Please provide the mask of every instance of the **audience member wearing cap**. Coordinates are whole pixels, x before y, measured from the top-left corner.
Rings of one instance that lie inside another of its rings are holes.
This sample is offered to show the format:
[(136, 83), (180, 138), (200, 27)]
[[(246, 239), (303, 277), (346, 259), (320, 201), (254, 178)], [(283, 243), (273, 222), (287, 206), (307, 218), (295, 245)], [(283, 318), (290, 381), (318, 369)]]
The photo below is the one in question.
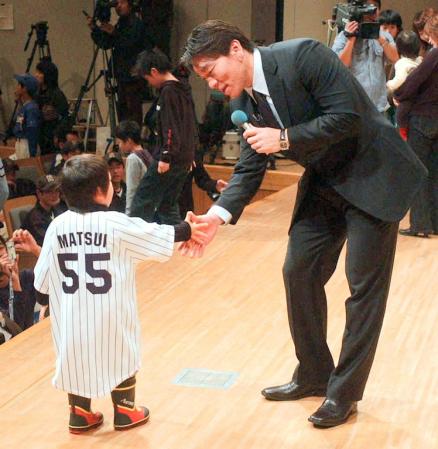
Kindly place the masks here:
[(35, 76), (39, 84), (38, 94), (36, 99), (42, 115), (42, 122), (39, 137), (39, 143), (41, 154), (53, 153), (57, 151), (54, 144), (54, 133), (56, 128), (63, 119), (67, 118), (68, 114), (68, 102), (66, 97), (58, 85), (58, 69), (56, 65), (45, 57), (36, 66)]
[(8, 199), (11, 199), (29, 195), (35, 195), (36, 191), (36, 187), (33, 181), (29, 179), (21, 178), (17, 178), (16, 174), (19, 168), (16, 162), (9, 158), (3, 159), (3, 164), (5, 175), (9, 190), (9, 194)]
[(39, 131), (41, 124), (41, 114), (37, 103), (35, 100), (38, 90), (38, 82), (36, 78), (27, 73), (26, 74), (14, 76), (18, 83), (15, 92), (16, 99), (20, 106), (18, 109), (14, 120), (15, 124), (13, 130), (14, 135), (17, 139), (16, 150), (16, 157), (19, 158), (33, 157), (37, 155), (37, 150)]
[(123, 159), (120, 153), (113, 152), (108, 154), (105, 158), (108, 164), (110, 174), (114, 192), (112, 201), (109, 207), (110, 210), (117, 211), (125, 214), (126, 204), (126, 193), (127, 189), (126, 185), (124, 181), (125, 171)]
[(22, 229), (28, 230), (34, 237), (37, 243), (41, 246), (43, 243), (45, 234), (51, 222), (54, 218), (67, 210), (65, 203), (61, 202), (59, 184), (56, 178), (52, 175), (46, 175), (38, 179), (36, 187), (36, 192), (38, 200), (35, 206), (26, 216), (22, 224)]
[(75, 139), (73, 140), (64, 141), (61, 146), (60, 150), (60, 154), (58, 154), (53, 165), (50, 170), (50, 174), (55, 175), (55, 176), (59, 175), (67, 160), (74, 156), (81, 154), (83, 151), (83, 146), (81, 141)]

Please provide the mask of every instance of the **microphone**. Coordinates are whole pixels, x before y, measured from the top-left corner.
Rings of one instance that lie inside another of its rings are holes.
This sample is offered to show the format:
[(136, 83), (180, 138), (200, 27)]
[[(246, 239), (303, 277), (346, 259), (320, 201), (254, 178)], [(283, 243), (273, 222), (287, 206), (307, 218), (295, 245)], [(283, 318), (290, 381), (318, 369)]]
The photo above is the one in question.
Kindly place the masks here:
[(238, 127), (241, 127), (246, 130), (250, 129), (252, 126), (248, 121), (248, 117), (246, 113), (244, 111), (240, 110), (235, 110), (231, 115), (231, 120), (234, 125)]

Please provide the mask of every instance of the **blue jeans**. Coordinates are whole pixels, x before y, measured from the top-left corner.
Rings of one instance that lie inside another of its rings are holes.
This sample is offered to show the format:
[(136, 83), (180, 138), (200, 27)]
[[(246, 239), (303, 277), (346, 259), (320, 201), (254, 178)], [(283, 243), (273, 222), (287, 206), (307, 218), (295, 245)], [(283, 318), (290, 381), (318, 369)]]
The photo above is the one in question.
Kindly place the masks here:
[(409, 121), (409, 133), (408, 142), (421, 161), (425, 166), (429, 172), (427, 181), (418, 192), (410, 209), (410, 224), (411, 230), (415, 232), (438, 233), (438, 117), (416, 116), (412, 116)]

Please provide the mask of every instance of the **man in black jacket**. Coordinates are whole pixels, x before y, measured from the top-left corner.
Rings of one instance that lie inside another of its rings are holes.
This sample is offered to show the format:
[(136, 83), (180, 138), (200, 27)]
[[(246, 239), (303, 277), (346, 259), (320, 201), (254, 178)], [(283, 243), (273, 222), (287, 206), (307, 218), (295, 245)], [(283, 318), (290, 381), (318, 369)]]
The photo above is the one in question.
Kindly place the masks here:
[(139, 79), (132, 75), (131, 71), (140, 52), (153, 48), (153, 40), (145, 25), (142, 21), (135, 13), (132, 0), (117, 0), (116, 11), (119, 17), (118, 23), (114, 26), (107, 22), (103, 22), (98, 26), (89, 19), (89, 25), (92, 30), (92, 40), (101, 48), (108, 49), (113, 48), (113, 58), (114, 74), (117, 80), (118, 86), (118, 106), (119, 120), (134, 120), (141, 125), (142, 121), (142, 103), (146, 85), (143, 79)]
[[(219, 225), (227, 222), (236, 223), (244, 208), (255, 194), (263, 179), (269, 154), (279, 152), (303, 165), (306, 169), (300, 182), (290, 230), (290, 237), (283, 271), (291, 333), (299, 363), (290, 382), (284, 385), (264, 389), (262, 393), (268, 400), (294, 400), (309, 396), (327, 396), (321, 406), (309, 419), (316, 427), (329, 427), (341, 424), (357, 411), (357, 401), (361, 400), (374, 356), (383, 320), (395, 253), (398, 222), (404, 215), (426, 175), (425, 168), (387, 120), (376, 109), (361, 86), (330, 49), (312, 39), (299, 39), (277, 43), (267, 48), (255, 48), (239, 29), (220, 21), (209, 21), (195, 28), (188, 40), (183, 61), (193, 66), (195, 71), (208, 82), (210, 88), (219, 90), (232, 98), (231, 108), (246, 111), (252, 126), (243, 133), (241, 156), (228, 187), (207, 214), (197, 220), (210, 223), (209, 234), (212, 239)], [(339, 362), (335, 365), (327, 343), (327, 305), (324, 287), (335, 270), (340, 251), (347, 240), (346, 272), (351, 294), (346, 303), (346, 325)], [(194, 245), (184, 250), (196, 253)]]
[(189, 84), (182, 80), (177, 79), (171, 72), (172, 68), (168, 58), (163, 52), (156, 50), (146, 51), (139, 55), (137, 66), (138, 73), (147, 80), (152, 87), (159, 89), (159, 98), (156, 104), (157, 127), (156, 146), (150, 150), (155, 160), (148, 169), (138, 187), (131, 206), (131, 216), (138, 216), (149, 222), (157, 221), (163, 224), (175, 224), (181, 222), (178, 205), (178, 199), (194, 158), (194, 153), (197, 142), (197, 125), (193, 101)]

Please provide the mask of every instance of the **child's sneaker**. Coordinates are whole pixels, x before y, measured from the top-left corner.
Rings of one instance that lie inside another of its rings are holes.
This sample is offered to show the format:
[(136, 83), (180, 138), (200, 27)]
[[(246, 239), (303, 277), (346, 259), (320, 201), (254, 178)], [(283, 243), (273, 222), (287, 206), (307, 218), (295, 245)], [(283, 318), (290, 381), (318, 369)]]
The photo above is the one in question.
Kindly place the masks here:
[(83, 433), (96, 428), (103, 424), (103, 416), (101, 412), (96, 412), (88, 411), (80, 407), (71, 405), (70, 408), (70, 414), (69, 429), (70, 433), (77, 434)]
[(114, 404), (114, 430), (127, 430), (140, 425), (144, 424), (148, 421), (149, 417), (149, 410), (145, 407), (138, 407), (130, 408)]

